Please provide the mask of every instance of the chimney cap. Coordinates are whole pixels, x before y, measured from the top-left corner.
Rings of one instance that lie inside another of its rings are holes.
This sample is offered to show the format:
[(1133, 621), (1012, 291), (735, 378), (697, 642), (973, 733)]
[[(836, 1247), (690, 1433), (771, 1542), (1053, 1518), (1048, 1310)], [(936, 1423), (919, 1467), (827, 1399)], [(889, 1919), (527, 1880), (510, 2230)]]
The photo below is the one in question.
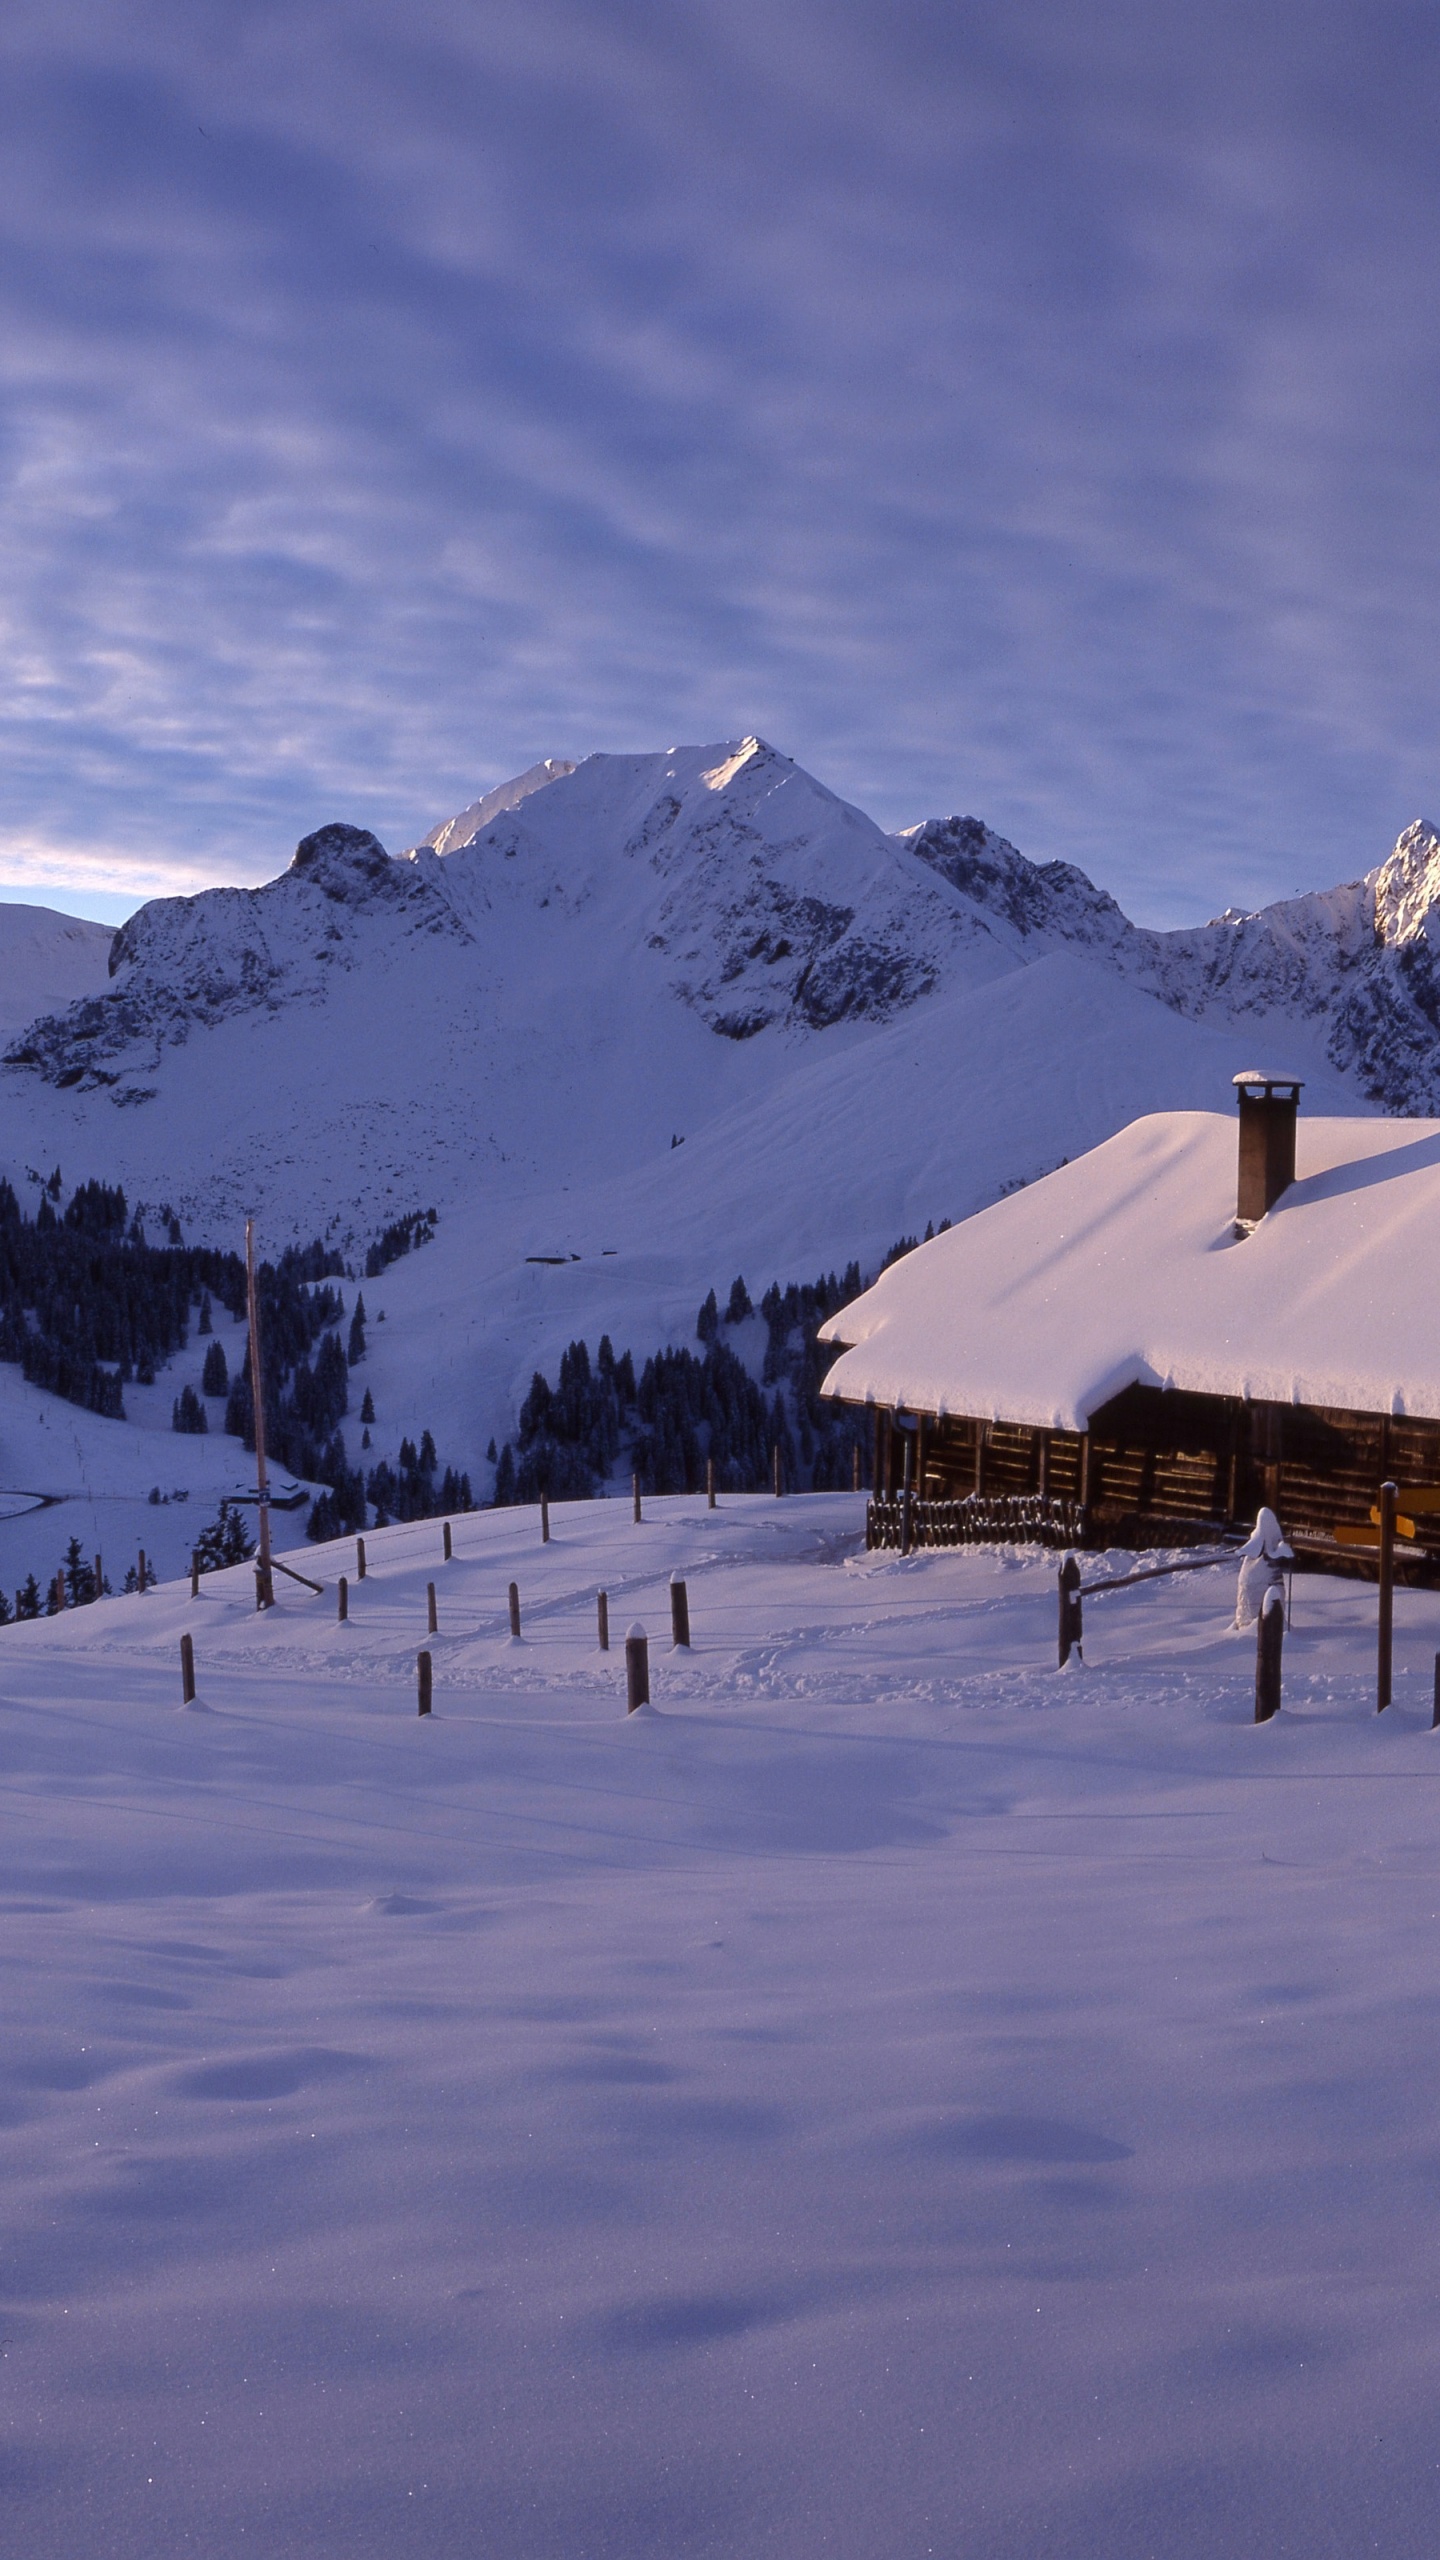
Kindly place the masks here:
[(1232, 1082), (1236, 1088), (1263, 1087), (1267, 1096), (1278, 1087), (1286, 1087), (1292, 1096), (1297, 1096), (1305, 1081), (1293, 1075), (1255, 1069), (1240, 1072), (1233, 1077)]

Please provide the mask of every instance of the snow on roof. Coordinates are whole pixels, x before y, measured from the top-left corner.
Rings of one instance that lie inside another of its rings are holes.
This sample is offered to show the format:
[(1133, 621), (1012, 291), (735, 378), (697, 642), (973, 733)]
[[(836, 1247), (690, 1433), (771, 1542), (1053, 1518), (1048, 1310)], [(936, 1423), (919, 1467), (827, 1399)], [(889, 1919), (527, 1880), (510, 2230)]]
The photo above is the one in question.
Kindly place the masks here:
[(1235, 1238), (1237, 1131), (1234, 1115), (1180, 1112), (1145, 1116), (1081, 1158), (913, 1251), (822, 1328), (822, 1338), (850, 1345), (825, 1379), (825, 1393), (839, 1398), (1074, 1430), (1129, 1384), (1440, 1419), (1440, 1120), (1300, 1119), (1296, 1179), (1250, 1235)]

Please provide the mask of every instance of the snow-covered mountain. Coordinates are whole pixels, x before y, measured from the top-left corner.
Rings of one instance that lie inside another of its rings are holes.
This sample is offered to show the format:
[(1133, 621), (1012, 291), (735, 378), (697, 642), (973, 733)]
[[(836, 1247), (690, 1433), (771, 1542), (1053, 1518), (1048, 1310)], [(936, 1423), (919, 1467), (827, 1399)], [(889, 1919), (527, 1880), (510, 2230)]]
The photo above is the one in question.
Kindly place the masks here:
[(1440, 838), (1417, 824), (1378, 870), (1350, 886), (1176, 934), (1146, 932), (1072, 867), (1032, 863), (973, 818), (947, 818), (894, 837), (758, 739), (726, 746), (538, 765), (394, 858), (365, 831), (334, 823), (305, 838), (285, 872), (263, 887), (151, 902), (114, 938), (105, 986), (30, 1023), (0, 1066), (0, 1164), (17, 1180), (30, 1164), (122, 1181), (130, 1197), (176, 1210), (189, 1234), (232, 1244), (248, 1207), (271, 1242), (321, 1232), (356, 1250), (402, 1211), (437, 1206), (437, 1241), (385, 1276), (392, 1329), (371, 1338), (377, 1381), (402, 1428), (450, 1413), (462, 1460), (510, 1426), (517, 1391), (574, 1336), (608, 1330), (641, 1348), (688, 1329), (703, 1291), (743, 1268), (755, 1284), (856, 1257), (871, 1267), (898, 1233), (964, 1213), (1155, 1107), (1214, 1107), (1252, 1051), (1308, 1078), (1313, 1109), (1440, 1109), (1440, 1042), (1428, 926), (1440, 892)]
[(0, 900), (0, 1040), (10, 1041), (38, 1016), (62, 1010), (80, 998), (101, 992), (105, 987), (114, 929), (42, 907)]

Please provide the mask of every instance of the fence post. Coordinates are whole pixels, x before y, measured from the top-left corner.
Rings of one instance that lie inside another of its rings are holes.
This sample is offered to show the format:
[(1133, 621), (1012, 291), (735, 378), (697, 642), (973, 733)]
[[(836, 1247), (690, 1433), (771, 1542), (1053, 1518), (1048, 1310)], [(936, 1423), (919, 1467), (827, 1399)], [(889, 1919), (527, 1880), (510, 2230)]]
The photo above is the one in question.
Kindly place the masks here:
[(597, 1594), (597, 1617), (598, 1649), (605, 1651), (610, 1650), (609, 1639), (608, 1593), (602, 1588)]
[(540, 1499), (541, 1531), (542, 1543), (548, 1543), (550, 1539), (550, 1524), (548, 1498), (546, 1494), (542, 1492)]
[(1277, 1713), (1281, 1705), (1282, 1657), (1285, 1618), (1283, 1591), (1277, 1583), (1264, 1593), (1258, 1620), (1255, 1703), (1255, 1722), (1267, 1721)]
[(341, 1624), (348, 1621), (348, 1578), (342, 1574), (338, 1581), (337, 1619)]
[(142, 1546), (138, 1553), (138, 1589), (143, 1594), (147, 1587), (148, 1581), (148, 1570), (145, 1552)]
[(427, 1586), (427, 1630), (432, 1636), (438, 1633), (438, 1624), (436, 1594), (436, 1585), (431, 1581)]
[(421, 1650), (417, 1656), (418, 1714), (423, 1717), (432, 1714), (432, 1659), (428, 1650)]
[(1067, 1554), (1059, 1572), (1058, 1667), (1064, 1669), (1072, 1652), (1083, 1662), (1083, 1602), (1081, 1594), (1081, 1566), (1074, 1554)]
[[(198, 1551), (193, 1551), (192, 1555), (191, 1576), (191, 1598), (198, 1598), (200, 1573), (200, 1560)], [(97, 1598), (99, 1595), (99, 1581), (97, 1572)]]
[(782, 1498), (783, 1491), (781, 1449), (778, 1441), (774, 1444), (773, 1459), (773, 1477), (774, 1495), (776, 1499)]
[(1432, 1717), (1432, 1729), (1440, 1729), (1440, 1652), (1437, 1652), (1435, 1659), (1434, 1688), (1434, 1705)]
[(366, 1553), (364, 1537), (357, 1537), (357, 1580), (362, 1581), (366, 1578)]
[(188, 1631), (181, 1634), (180, 1645), (182, 1680), (182, 1704), (191, 1704), (196, 1697), (193, 1643), (192, 1637)]
[(911, 1550), (912, 1515), (911, 1510), (911, 1482), (912, 1442), (908, 1433), (904, 1440), (901, 1504), (901, 1535), (900, 1552), (903, 1558), (908, 1556)]
[(511, 1640), (520, 1640), (521, 1632), (520, 1600), (518, 1585), (513, 1580), (508, 1587), (509, 1620)]
[(628, 1629), (625, 1641), (627, 1688), (627, 1714), (650, 1702), (648, 1655), (648, 1642), (643, 1625), (637, 1621)]
[(707, 1507), (713, 1511), (717, 1506), (715, 1482), (715, 1471), (713, 1458), (707, 1458)]
[(452, 1560), (453, 1553), (451, 1524), (448, 1520), (443, 1523), (443, 1557), (446, 1562)]
[(104, 1588), (101, 1552), (97, 1550), (94, 1560), (94, 1586), (95, 1596), (97, 1600), (103, 1596)]
[(689, 1650), (690, 1646), (690, 1633), (688, 1609), (688, 1595), (686, 1583), (677, 1575), (672, 1575), (670, 1583), (670, 1598), (673, 1648)]
[(632, 1474), (633, 1518), (635, 1524), (639, 1524), (642, 1518), (640, 1482), (638, 1472)]
[(1383, 1712), (1392, 1701), (1394, 1541), (1398, 1488), (1395, 1482), (1387, 1479), (1380, 1487), (1379, 1561), (1378, 1566), (1379, 1594), (1377, 1642), (1377, 1712)]

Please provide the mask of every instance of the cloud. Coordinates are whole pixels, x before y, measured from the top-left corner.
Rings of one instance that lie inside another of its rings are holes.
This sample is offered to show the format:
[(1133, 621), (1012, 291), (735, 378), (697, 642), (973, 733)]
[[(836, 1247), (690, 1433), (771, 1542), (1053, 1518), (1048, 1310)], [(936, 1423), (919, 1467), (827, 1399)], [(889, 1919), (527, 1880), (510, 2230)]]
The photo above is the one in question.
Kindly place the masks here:
[(972, 808), (1037, 855), (1078, 859), (1141, 914), (1167, 921), (1359, 871), (1436, 795), (1435, 202), (1424, 101), (1436, 47), (1427, 20), (1403, 8), (1069, 8), (700, 3), (381, 5), (24, 6), (0, 29), (0, 484), (7, 824), (77, 881), (268, 877), (312, 824), (352, 816), (397, 846), (536, 756), (763, 731), (890, 824)]

